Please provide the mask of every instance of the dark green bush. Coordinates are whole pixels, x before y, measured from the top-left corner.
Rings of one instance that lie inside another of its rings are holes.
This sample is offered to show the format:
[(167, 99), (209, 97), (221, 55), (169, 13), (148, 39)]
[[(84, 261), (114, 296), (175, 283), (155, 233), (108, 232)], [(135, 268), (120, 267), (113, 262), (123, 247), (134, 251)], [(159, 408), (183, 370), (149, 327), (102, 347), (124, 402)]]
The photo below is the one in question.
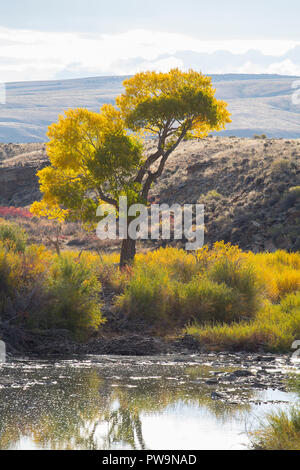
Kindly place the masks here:
[(186, 284), (176, 284), (174, 291), (174, 297), (171, 310), (170, 315), (174, 317), (174, 323), (180, 324), (181, 323), (185, 324), (193, 320), (201, 324), (218, 321), (231, 321), (237, 318), (238, 313), (235, 308), (236, 300), (236, 294), (233, 289), (227, 286), (223, 283), (219, 284), (208, 279), (198, 276)]
[(237, 260), (233, 261), (228, 259), (222, 259), (211, 268), (208, 274), (209, 279), (219, 284), (223, 284), (232, 289), (233, 307), (236, 311), (234, 315), (235, 319), (239, 317), (250, 317), (254, 315), (260, 307), (261, 295), (261, 290), (254, 269), (249, 263), (246, 263), (242, 260)]

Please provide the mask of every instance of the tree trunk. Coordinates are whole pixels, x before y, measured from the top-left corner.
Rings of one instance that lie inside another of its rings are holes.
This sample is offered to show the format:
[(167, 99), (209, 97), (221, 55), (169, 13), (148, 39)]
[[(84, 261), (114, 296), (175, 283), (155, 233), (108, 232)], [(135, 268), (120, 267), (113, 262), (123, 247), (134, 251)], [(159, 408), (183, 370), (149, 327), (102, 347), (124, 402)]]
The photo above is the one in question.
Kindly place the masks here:
[(132, 264), (136, 253), (136, 240), (132, 240), (131, 238), (127, 238), (122, 241), (121, 253), (120, 262), (120, 268)]

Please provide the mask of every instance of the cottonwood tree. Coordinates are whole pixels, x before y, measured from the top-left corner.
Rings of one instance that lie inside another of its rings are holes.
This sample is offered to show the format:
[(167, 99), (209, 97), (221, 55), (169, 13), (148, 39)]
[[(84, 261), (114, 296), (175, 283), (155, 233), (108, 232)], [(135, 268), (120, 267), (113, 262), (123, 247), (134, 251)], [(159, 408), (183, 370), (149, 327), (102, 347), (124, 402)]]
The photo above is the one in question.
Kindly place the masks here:
[[(222, 130), (231, 121), (226, 102), (215, 99), (215, 91), (209, 78), (198, 72), (191, 70), (187, 72), (174, 69), (167, 73), (147, 72), (139, 73), (124, 82), (124, 93), (116, 99), (116, 106), (104, 105), (98, 114), (84, 109), (68, 110), (57, 122), (49, 127), (47, 150), (50, 161), (50, 165), (39, 172), (40, 188), (43, 195), (42, 201), (34, 203), (31, 210), (36, 215), (59, 219), (79, 220), (89, 227), (96, 223), (96, 211), (99, 204), (108, 203), (119, 209), (119, 196), (128, 197), (128, 204), (146, 202), (151, 188), (162, 174), (168, 158), (185, 138), (205, 138), (209, 132)], [(121, 259), (121, 267), (132, 262), (136, 251), (136, 241), (129, 238), (122, 240)], [(146, 153), (143, 143), (150, 135), (155, 143), (155, 150), (150, 155)]]

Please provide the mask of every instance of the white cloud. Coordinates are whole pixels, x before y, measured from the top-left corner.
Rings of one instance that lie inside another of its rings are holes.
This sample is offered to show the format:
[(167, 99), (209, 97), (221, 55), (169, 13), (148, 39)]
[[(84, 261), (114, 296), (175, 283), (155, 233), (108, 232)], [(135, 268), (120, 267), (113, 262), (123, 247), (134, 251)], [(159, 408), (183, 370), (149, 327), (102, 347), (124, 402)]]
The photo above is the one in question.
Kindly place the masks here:
[(276, 62), (270, 66), (269, 67), (270, 73), (275, 73), (285, 75), (295, 75), (300, 76), (300, 64), (296, 64), (294, 63), (289, 59), (288, 59), (281, 62)]
[(238, 73), (243, 73), (250, 74), (248, 73), (261, 74), (272, 74), (287, 75), (300, 76), (300, 64), (296, 64), (289, 59), (287, 59), (279, 62), (275, 62), (270, 65), (265, 67), (260, 65), (255, 64), (249, 61), (244, 64), (243, 66), (238, 68)]
[[(213, 54), (217, 51), (224, 50), (234, 54), (244, 54), (251, 49), (259, 51), (263, 54), (274, 56), (274, 64), (265, 68), (260, 65), (259, 68), (265, 72), (269, 70), (295, 74), (295, 70), (299, 70), (298, 66), (292, 62), (287, 60), (282, 63), (280, 57), (295, 46), (300, 45), (300, 41), (241, 40), (229, 41), (203, 41), (188, 35), (149, 31), (150, 30), (134, 30), (119, 34), (88, 35), (76, 33), (54, 33), (0, 28), (0, 81), (39, 80), (52, 79), (63, 75), (64, 71), (76, 69), (81, 76), (118, 74), (123, 75), (131, 74), (146, 68), (161, 70), (166, 70), (172, 67), (182, 67), (184, 62), (176, 56), (176, 52), (189, 51), (200, 53)], [(249, 61), (241, 69), (253, 73), (259, 67)], [(228, 71), (228, 65), (216, 64), (221, 74), (223, 69)], [(241, 71), (237, 68), (232, 68), (231, 72)], [(209, 69), (203, 72), (210, 73)]]

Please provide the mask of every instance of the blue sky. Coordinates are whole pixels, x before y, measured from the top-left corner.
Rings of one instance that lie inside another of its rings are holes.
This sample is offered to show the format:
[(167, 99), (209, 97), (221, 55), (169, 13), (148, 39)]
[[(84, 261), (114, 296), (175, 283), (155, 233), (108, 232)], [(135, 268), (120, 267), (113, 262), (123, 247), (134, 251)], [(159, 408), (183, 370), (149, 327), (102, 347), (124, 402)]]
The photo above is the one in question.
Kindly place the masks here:
[(149, 29), (182, 33), (191, 33), (200, 39), (295, 39), (299, 39), (300, 2), (296, 0), (253, 0), (249, 1), (241, 0), (216, 0), (212, 1), (190, 0), (55, 0), (48, 1), (38, 0), (9, 0), (1, 3), (0, 19), (1, 25), (11, 28), (25, 28), (52, 31), (73, 31), (105, 33), (126, 31), (130, 29)]
[(126, 75), (147, 68), (165, 70), (173, 66), (199, 68), (206, 73), (276, 73), (300, 75), (300, 33), (299, 28), (300, 2), (295, 0), (254, 0), (250, 1), (226, 0), (205, 1), (197, 0), (84, 0), (11, 0), (0, 3), (0, 81), (37, 80), (118, 74)]

